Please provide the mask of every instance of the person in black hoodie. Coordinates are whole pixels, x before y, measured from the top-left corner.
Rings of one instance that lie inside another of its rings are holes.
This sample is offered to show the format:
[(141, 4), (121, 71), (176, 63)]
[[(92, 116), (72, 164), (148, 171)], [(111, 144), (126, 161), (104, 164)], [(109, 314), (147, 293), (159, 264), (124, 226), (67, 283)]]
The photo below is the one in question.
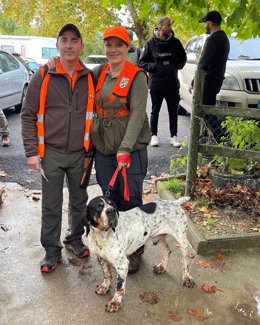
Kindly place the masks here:
[(180, 98), (179, 89), (178, 70), (183, 68), (186, 62), (186, 53), (180, 41), (174, 36), (170, 18), (166, 17), (163, 17), (158, 20), (158, 28), (155, 29), (153, 35), (146, 43), (140, 58), (139, 66), (149, 73), (149, 84), (152, 103), (152, 109), (150, 121), (151, 131), (151, 145), (156, 147), (159, 143), (157, 138), (159, 114), (163, 100), (166, 99), (169, 116), (169, 121), (171, 141), (169, 142), (176, 147), (180, 147), (181, 145), (177, 138), (178, 107)]

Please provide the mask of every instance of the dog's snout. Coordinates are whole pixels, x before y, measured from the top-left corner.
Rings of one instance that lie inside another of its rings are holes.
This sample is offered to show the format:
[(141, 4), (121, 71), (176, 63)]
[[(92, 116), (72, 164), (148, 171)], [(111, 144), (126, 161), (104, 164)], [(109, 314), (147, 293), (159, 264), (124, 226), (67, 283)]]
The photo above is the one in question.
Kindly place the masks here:
[(109, 208), (107, 208), (106, 212), (108, 216), (110, 216), (116, 213), (116, 212), (115, 208), (111, 207)]

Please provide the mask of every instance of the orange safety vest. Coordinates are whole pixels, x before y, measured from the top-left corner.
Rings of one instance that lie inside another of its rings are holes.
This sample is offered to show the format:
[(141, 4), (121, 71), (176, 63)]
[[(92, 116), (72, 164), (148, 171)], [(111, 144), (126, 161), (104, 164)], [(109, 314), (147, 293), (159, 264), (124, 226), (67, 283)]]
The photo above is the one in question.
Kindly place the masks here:
[[(44, 121), (45, 105), (47, 93), (48, 86), (51, 74), (47, 73), (45, 76), (44, 68), (43, 66), (39, 68), (41, 72), (43, 79), (40, 94), (40, 98), (39, 109), (37, 115), (37, 120), (36, 124), (37, 126), (38, 148), (38, 152), (39, 156), (43, 158), (45, 153), (44, 138)], [(94, 86), (92, 76), (89, 72), (87, 76), (88, 78), (88, 99), (86, 107), (85, 133), (84, 138), (84, 147), (87, 152), (90, 148), (91, 143), (90, 138), (90, 131), (92, 123), (93, 116), (94, 102)]]
[(98, 115), (103, 117), (122, 116), (128, 116), (130, 113), (129, 109), (127, 106), (127, 96), (131, 87), (133, 81), (137, 73), (137, 72), (141, 70), (140, 68), (127, 61), (126, 61), (125, 65), (123, 69), (118, 77), (116, 82), (111, 92), (106, 101), (106, 103), (110, 104), (114, 102), (117, 96), (119, 98), (120, 103), (122, 103), (122, 107), (120, 107), (115, 110), (115, 115), (108, 114), (106, 109), (98, 104), (101, 100), (101, 89), (105, 80), (108, 68), (109, 68), (109, 64), (105, 65), (99, 77), (95, 93), (95, 111)]

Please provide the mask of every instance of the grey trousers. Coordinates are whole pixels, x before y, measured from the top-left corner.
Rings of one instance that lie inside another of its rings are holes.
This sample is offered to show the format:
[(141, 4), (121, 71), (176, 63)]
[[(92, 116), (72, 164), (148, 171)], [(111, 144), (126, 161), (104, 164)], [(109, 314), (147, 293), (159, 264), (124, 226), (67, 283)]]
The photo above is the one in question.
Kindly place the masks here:
[(81, 222), (82, 217), (86, 210), (86, 203), (88, 198), (86, 189), (80, 188), (80, 181), (83, 174), (83, 165), (85, 150), (76, 153), (64, 154), (53, 151), (49, 149), (46, 149), (45, 156), (42, 160), (41, 164), (48, 182), (42, 177), (42, 218), (41, 239), (41, 243), (48, 255), (55, 255), (61, 252), (62, 246), (60, 238), (61, 234), (62, 216), (63, 190), (64, 179), (66, 175), (70, 201), (71, 211), (70, 230), (70, 234), (66, 236), (66, 244), (75, 240), (80, 240), (84, 232), (84, 228)]
[(0, 136), (7, 135), (9, 135), (8, 122), (2, 109), (0, 107)]

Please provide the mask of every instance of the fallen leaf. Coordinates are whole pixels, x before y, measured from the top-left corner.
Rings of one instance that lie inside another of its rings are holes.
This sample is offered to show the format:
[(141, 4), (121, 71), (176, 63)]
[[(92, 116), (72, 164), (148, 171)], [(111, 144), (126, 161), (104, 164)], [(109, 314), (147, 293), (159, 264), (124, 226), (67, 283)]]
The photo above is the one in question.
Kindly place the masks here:
[(0, 177), (6, 177), (8, 174), (4, 171), (0, 171)]
[(206, 283), (205, 283), (201, 286), (201, 290), (208, 293), (216, 293), (214, 292), (219, 291), (223, 292), (224, 291), (220, 289), (213, 285)]
[(156, 293), (152, 292), (144, 292), (144, 293), (139, 295), (140, 299), (144, 302), (146, 302), (153, 305), (153, 304), (157, 304), (159, 301), (160, 300)]
[(207, 213), (208, 215), (210, 213), (208, 208), (204, 207), (200, 207), (202, 208), (198, 208), (199, 211), (205, 214)]
[(169, 311), (169, 315), (171, 320), (175, 321), (179, 321), (183, 319), (182, 318), (177, 312)]
[(198, 260), (197, 262), (196, 260), (196, 264), (205, 268), (212, 268), (213, 267), (212, 263), (206, 262), (202, 260)]
[(223, 260), (224, 258), (224, 253), (220, 252), (219, 253), (215, 255), (215, 259), (219, 260)]
[(184, 210), (189, 211), (191, 211), (193, 209), (193, 205), (191, 201), (186, 202), (183, 206)]
[(198, 320), (203, 321), (209, 318), (210, 317), (204, 316), (204, 310), (203, 308), (199, 308), (197, 309), (188, 309), (186, 310), (188, 315), (190, 315), (197, 318)]

